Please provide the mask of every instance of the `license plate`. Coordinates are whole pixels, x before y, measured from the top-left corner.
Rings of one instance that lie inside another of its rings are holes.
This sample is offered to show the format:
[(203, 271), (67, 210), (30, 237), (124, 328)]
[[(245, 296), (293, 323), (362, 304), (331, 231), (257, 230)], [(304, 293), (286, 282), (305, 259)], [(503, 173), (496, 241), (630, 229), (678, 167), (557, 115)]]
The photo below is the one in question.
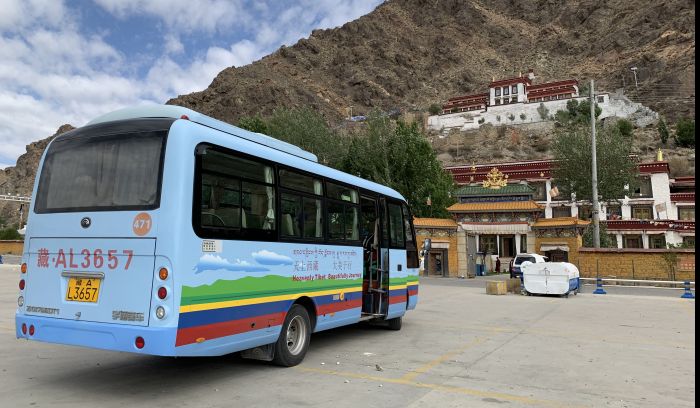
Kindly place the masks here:
[(97, 278), (69, 277), (68, 286), (66, 294), (66, 300), (70, 301), (85, 302), (90, 302), (95, 303), (98, 299), (101, 279)]

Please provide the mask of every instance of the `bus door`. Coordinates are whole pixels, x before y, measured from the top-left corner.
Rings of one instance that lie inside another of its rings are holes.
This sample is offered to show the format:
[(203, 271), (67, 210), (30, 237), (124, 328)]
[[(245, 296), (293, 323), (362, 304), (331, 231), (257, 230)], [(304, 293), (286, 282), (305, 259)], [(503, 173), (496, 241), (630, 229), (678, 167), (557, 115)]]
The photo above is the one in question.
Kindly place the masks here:
[(386, 224), (387, 226), (386, 205), (384, 199), (362, 196), (361, 203), (363, 238), (363, 295), (362, 310), (363, 314), (375, 316), (386, 315), (388, 310), (389, 280), (388, 268), (389, 264), (389, 256)]

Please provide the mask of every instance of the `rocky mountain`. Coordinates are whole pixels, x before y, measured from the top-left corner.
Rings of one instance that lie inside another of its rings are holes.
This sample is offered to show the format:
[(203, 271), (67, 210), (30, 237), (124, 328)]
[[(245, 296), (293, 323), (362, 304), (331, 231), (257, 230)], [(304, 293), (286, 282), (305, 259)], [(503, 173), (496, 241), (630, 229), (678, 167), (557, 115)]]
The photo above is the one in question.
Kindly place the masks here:
[[(684, 0), (389, 0), (369, 14), (335, 29), (314, 31), (310, 36), (246, 66), (227, 68), (217, 75), (207, 89), (172, 99), (167, 102), (188, 107), (230, 123), (236, 123), (241, 116), (265, 115), (280, 107), (313, 106), (331, 122), (339, 122), (350, 114), (359, 115), (376, 108), (383, 110), (425, 111), (433, 103), (443, 104), (451, 96), (483, 91), (493, 78), (506, 78), (533, 68), (539, 82), (571, 78), (582, 80), (594, 78), (598, 90), (613, 91), (623, 86), (627, 96), (660, 112), (672, 121), (683, 116), (694, 116), (695, 102), (695, 2)], [(548, 157), (548, 131), (500, 127), (433, 141), (435, 149), (446, 164), (469, 162), (493, 162)], [(0, 171), (0, 191), (30, 195), (40, 156), (51, 138), (73, 128), (64, 124), (53, 136), (29, 145), (15, 166)], [(653, 158), (657, 147), (651, 130), (638, 129), (637, 150), (642, 158)], [(18, 205), (0, 202), (0, 216), (9, 219), (16, 217)], [(679, 150), (677, 156), (694, 170), (694, 151)], [(631, 67), (636, 67), (637, 87), (635, 81)]]
[[(363, 114), (372, 109), (426, 109), (431, 103), (442, 103), (451, 96), (482, 91), (493, 78), (506, 78), (533, 68), (540, 81), (571, 78), (596, 80), (598, 89), (610, 91), (623, 87), (630, 96), (671, 118), (694, 114), (695, 33), (694, 28), (694, 2), (683, 0), (648, 1), (632, 0), (389, 0), (369, 14), (335, 29), (314, 31), (311, 36), (246, 66), (228, 68), (222, 71), (205, 90), (171, 99), (168, 103), (186, 106), (231, 123), (244, 115), (267, 114), (278, 107), (313, 106), (332, 121), (353, 114)], [(634, 75), (630, 67), (636, 67), (637, 88)]]
[[(51, 140), (61, 134), (74, 129), (73, 125), (65, 124), (58, 128), (56, 132), (51, 136), (45, 139), (33, 142), (26, 146), (26, 152), (18, 158), (15, 166), (0, 170), (0, 194), (5, 194), (10, 193), (16, 195), (27, 196), (31, 195), (38, 165), (42, 155)], [(8, 222), (17, 223), (19, 219), (19, 203), (4, 201), (0, 201), (0, 218)], [(23, 219), (26, 221), (26, 211)]]

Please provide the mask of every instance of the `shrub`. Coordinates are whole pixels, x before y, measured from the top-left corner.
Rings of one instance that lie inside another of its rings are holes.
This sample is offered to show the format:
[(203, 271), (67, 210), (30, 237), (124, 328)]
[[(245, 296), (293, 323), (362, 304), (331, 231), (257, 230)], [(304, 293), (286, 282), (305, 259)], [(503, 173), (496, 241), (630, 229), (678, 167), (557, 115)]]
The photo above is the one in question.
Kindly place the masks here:
[(676, 126), (675, 141), (678, 146), (683, 147), (695, 147), (694, 126), (694, 121), (687, 118), (683, 118), (677, 122)]
[(549, 116), (549, 110), (545, 107), (544, 103), (540, 102), (539, 107), (538, 106), (537, 111), (539, 115), (542, 120), (547, 120)]
[(521, 113), (520, 115), (520, 119), (524, 121), (526, 119), (526, 115), (525, 113)]
[(0, 240), (20, 240), (22, 236), (18, 233), (16, 229), (12, 228), (5, 228), (7, 229), (0, 230)]
[(431, 104), (428, 110), (431, 115), (437, 115), (441, 113), (442, 111), (442, 106), (436, 103), (432, 103), (434, 104)]
[(480, 118), (478, 121), (479, 124), (483, 124), (485, 122), (485, 118)]
[(633, 126), (631, 122), (625, 119), (619, 119), (616, 124), (621, 135), (625, 137), (630, 138), (632, 137)]
[(665, 121), (662, 118), (658, 123), (657, 128), (661, 142), (665, 145), (667, 143), (669, 136), (669, 131)]

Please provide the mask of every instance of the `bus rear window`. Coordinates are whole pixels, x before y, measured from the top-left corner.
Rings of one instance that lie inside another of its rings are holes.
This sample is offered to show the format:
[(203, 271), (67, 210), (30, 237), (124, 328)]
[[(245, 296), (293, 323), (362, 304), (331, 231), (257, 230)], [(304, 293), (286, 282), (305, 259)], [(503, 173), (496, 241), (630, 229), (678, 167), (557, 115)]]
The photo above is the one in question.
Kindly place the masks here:
[(77, 137), (56, 140), (51, 145), (44, 161), (39, 184), (35, 209), (37, 213), (122, 210), (144, 210), (153, 209), (159, 206), (162, 159), (167, 130), (151, 130), (143, 132)]

